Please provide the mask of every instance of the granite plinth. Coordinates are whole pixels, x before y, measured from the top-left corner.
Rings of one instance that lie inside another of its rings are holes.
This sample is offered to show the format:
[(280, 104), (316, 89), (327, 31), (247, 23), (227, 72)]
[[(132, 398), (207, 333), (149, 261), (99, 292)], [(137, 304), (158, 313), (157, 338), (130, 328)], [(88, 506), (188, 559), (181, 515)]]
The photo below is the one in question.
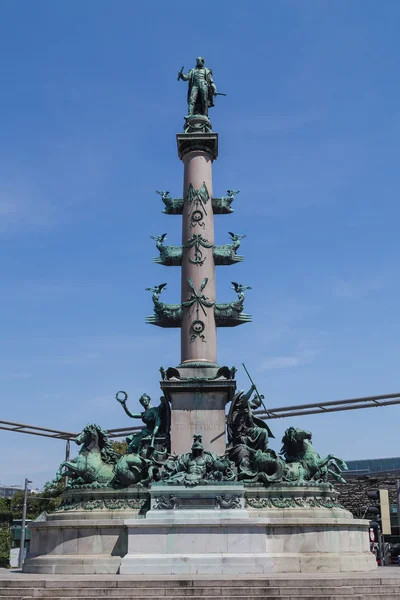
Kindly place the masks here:
[[(171, 379), (160, 383), (164, 394), (171, 403), (171, 449), (172, 453), (182, 454), (189, 451), (193, 442), (193, 435), (198, 433), (202, 435), (202, 441), (205, 449), (220, 455), (224, 454), (226, 449), (226, 421), (225, 404), (232, 399), (236, 386), (235, 380), (220, 379), (210, 381), (199, 377), (186, 380)], [(187, 369), (188, 373), (193, 369)], [(184, 373), (186, 377), (191, 375)]]
[(226, 518), (220, 514), (214, 514), (212, 519), (199, 513), (188, 518), (166, 517), (162, 519), (146, 519), (141, 521), (125, 520), (128, 531), (128, 552), (121, 562), (120, 573), (134, 575), (156, 574), (161, 575), (188, 574), (235, 574), (239, 575), (293, 572), (318, 572), (369, 571), (377, 567), (375, 558), (369, 551), (367, 524), (366, 520), (338, 519), (300, 519), (235, 518), (230, 515)]
[[(272, 573), (366, 571), (376, 568), (375, 559), (369, 550), (368, 521), (353, 518), (346, 509), (323, 506), (313, 512), (312, 507), (298, 506), (294, 513), (288, 508), (271, 508), (280, 512), (270, 516), (268, 507), (260, 508), (258, 516), (251, 516), (248, 509), (241, 506), (232, 510), (202, 508), (198, 502), (203, 494), (210, 496), (216, 492), (206, 485), (180, 491), (169, 486), (164, 490), (188, 499), (192, 492), (193, 506), (191, 510), (186, 505), (183, 510), (158, 510), (153, 507), (141, 521), (128, 519), (124, 522), (128, 530), (128, 552), (121, 562), (120, 573), (132, 575), (230, 575), (268, 574)], [(302, 487), (304, 498), (321, 497), (331, 487)], [(270, 498), (281, 498), (277, 486)], [(243, 493), (233, 485), (227, 487), (233, 493)], [(158, 486), (153, 486), (151, 491), (153, 504)]]
[[(163, 483), (155, 483), (150, 486), (150, 509), (145, 516), (147, 520), (170, 520), (177, 522), (193, 519), (218, 520), (222, 513), (225, 519), (232, 518), (247, 518), (249, 513), (245, 509), (245, 489), (243, 485), (237, 482), (225, 482), (215, 483), (211, 482), (205, 486), (187, 487), (183, 485), (170, 485)], [(171, 499), (169, 509), (164, 503)]]
[[(119, 491), (106, 489), (67, 490), (64, 497), (65, 502), (60, 510), (47, 516), (47, 520), (31, 523), (31, 548), (24, 566), (24, 573), (49, 574), (105, 574), (118, 573), (130, 575), (258, 576), (283, 573), (352, 572), (370, 571), (376, 568), (375, 558), (369, 551), (368, 521), (356, 519), (337, 503), (337, 494), (329, 485), (297, 486), (246, 486), (237, 482), (223, 483), (192, 487), (152, 484), (150, 491), (136, 486)], [(177, 509), (165, 509), (159, 504), (160, 495), (168, 499), (171, 495), (178, 498)], [(232, 495), (238, 498), (233, 507), (228, 507)], [(224, 502), (216, 501), (218, 495)]]
[(23, 571), (27, 573), (50, 574), (109, 574), (118, 572), (121, 560), (127, 551), (127, 537), (124, 522), (125, 518), (140, 518), (141, 514), (149, 508), (149, 493), (147, 489), (139, 486), (132, 486), (122, 490), (114, 490), (109, 488), (91, 489), (79, 488), (66, 490), (62, 496), (62, 503), (58, 510), (48, 515), (45, 521), (36, 521), (29, 524), (31, 532), (30, 550), (23, 566)]

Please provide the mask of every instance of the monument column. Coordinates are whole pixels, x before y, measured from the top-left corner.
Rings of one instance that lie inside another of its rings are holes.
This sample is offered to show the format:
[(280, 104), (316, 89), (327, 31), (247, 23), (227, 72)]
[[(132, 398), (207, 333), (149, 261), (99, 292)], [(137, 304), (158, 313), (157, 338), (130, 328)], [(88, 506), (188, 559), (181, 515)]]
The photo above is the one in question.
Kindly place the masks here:
[(225, 429), (225, 407), (235, 388), (235, 381), (222, 378), (212, 379), (217, 372), (215, 308), (216, 296), (214, 255), (214, 218), (212, 202), (212, 164), (218, 154), (218, 134), (200, 132), (177, 134), (178, 154), (184, 165), (184, 191), (182, 215), (182, 269), (181, 292), (182, 315), (181, 334), (181, 363), (178, 368), (180, 373), (180, 380), (162, 381), (162, 389), (171, 402), (171, 452), (184, 453), (191, 445), (194, 433), (202, 433), (204, 447), (218, 454), (223, 454), (226, 446)]
[(154, 315), (147, 317), (147, 322), (162, 327), (181, 327), (181, 363), (176, 367), (162, 368), (161, 388), (171, 407), (171, 453), (183, 454), (188, 451), (192, 444), (194, 434), (202, 434), (204, 448), (221, 455), (226, 451), (226, 405), (233, 397), (236, 387), (234, 376), (235, 369), (217, 365), (216, 338), (216, 327), (232, 327), (251, 320), (251, 316), (243, 313), (243, 303), (245, 286), (235, 283), (234, 288), (239, 298), (232, 302), (218, 304), (216, 297), (215, 266), (232, 265), (244, 259), (236, 254), (243, 236), (229, 233), (233, 244), (215, 245), (214, 236), (214, 214), (229, 214), (233, 211), (230, 206), (236, 192), (230, 189), (227, 197), (213, 198), (212, 179), (212, 163), (218, 156), (218, 134), (213, 131), (208, 112), (218, 94), (211, 69), (207, 68), (203, 57), (198, 57), (194, 68), (185, 73), (179, 71), (178, 78), (188, 82), (188, 111), (185, 120), (183, 133), (177, 134), (178, 155), (184, 166), (183, 198), (171, 198), (168, 191), (158, 191), (165, 206), (164, 214), (182, 215), (182, 246), (164, 246), (165, 234), (153, 237), (160, 254), (154, 261), (164, 266), (181, 266), (181, 295), (179, 304), (166, 304), (159, 298), (166, 286), (166, 282), (148, 289), (153, 292)]
[(189, 140), (181, 140), (186, 134), (180, 134), (178, 138), (178, 152), (184, 164), (184, 200), (182, 222), (182, 271), (181, 290), (182, 312), (181, 339), (181, 366), (216, 366), (216, 329), (214, 311), (214, 305), (216, 300), (215, 269), (213, 253), (214, 239), (214, 217), (212, 207), (212, 161), (216, 158), (217, 134), (209, 134), (208, 142), (212, 142), (210, 150), (200, 149), (202, 145), (195, 136), (200, 136), (204, 142), (204, 135), (196, 134)]

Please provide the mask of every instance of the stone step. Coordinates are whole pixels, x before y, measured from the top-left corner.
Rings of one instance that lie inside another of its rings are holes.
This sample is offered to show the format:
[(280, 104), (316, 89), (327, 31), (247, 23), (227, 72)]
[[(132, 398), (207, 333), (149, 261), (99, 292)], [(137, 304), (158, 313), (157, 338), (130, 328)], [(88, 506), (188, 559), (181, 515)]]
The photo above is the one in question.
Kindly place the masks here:
[(353, 577), (349, 578), (345, 576), (334, 578), (328, 576), (315, 578), (299, 578), (288, 573), (287, 578), (276, 578), (266, 575), (264, 579), (256, 577), (252, 579), (236, 579), (234, 575), (230, 578), (217, 580), (213, 579), (154, 579), (150, 580), (144, 579), (125, 578), (116, 575), (114, 579), (104, 579), (102, 575), (93, 575), (88, 578), (84, 575), (78, 576), (70, 576), (66, 579), (62, 576), (49, 576), (49, 578), (38, 579), (28, 576), (17, 576), (13, 579), (9, 578), (0, 580), (0, 592), (5, 588), (54, 589), (76, 588), (80, 590), (84, 588), (121, 589), (134, 587), (143, 589), (160, 588), (167, 590), (209, 588), (227, 588), (232, 587), (244, 589), (255, 587), (276, 588), (293, 587), (298, 588), (321, 587), (356, 587), (360, 586), (377, 587), (384, 585), (400, 586), (400, 577), (363, 577), (357, 578)]
[(76, 600), (84, 598), (86, 600), (97, 600), (101, 598), (111, 598), (115, 600), (135, 600), (176, 599), (176, 597), (208, 600), (212, 598), (219, 598), (227, 600), (245, 600), (264, 599), (273, 600), (277, 598), (288, 600), (296, 599), (307, 600), (329, 600), (333, 598), (341, 598), (339, 600), (372, 598), (378, 600), (382, 597), (386, 600), (398, 600), (400, 596), (400, 586), (383, 585), (359, 586), (338, 586), (334, 587), (316, 586), (314, 581), (314, 585), (299, 592), (301, 588), (293, 587), (249, 587), (245, 596), (242, 589), (233, 587), (215, 588), (204, 587), (180, 589), (150, 588), (135, 587), (118, 589), (114, 588), (72, 588), (68, 589), (56, 588), (52, 589), (36, 588), (0, 588), (0, 597), (9, 600), (21, 600), (45, 598), (51, 600)]
[[(369, 593), (367, 596), (363, 594), (347, 594), (338, 596), (335, 591), (334, 595), (327, 595), (313, 594), (310, 589), (310, 595), (306, 596), (302, 596), (302, 600), (336, 600), (340, 597), (340, 600), (366, 600), (366, 598), (374, 600), (399, 600), (399, 594), (383, 591), (379, 593)], [(113, 597), (117, 600), (158, 600), (163, 597), (166, 600), (174, 600), (175, 596), (144, 595), (142, 596), (119, 596)], [(194, 595), (190, 593), (186, 597), (195, 600), (214, 600), (219, 597), (222, 600), (236, 600), (238, 596), (224, 595)], [(257, 596), (258, 599), (268, 598), (266, 600), (298, 600), (299, 597), (295, 591), (293, 594), (285, 595), (278, 594), (273, 596)], [(10, 600), (33, 600), (41, 596), (23, 595), (6, 597)], [(63, 596), (53, 595), (51, 600), (79, 600), (80, 596)], [(254, 600), (255, 596), (241, 596), (241, 600)], [(92, 600), (97, 600), (99, 596), (91, 596)]]
[[(64, 589), (38, 589), (33, 591), (21, 589), (20, 594), (31, 595), (39, 598), (68, 597), (72, 595), (81, 598), (115, 598), (145, 596), (168, 597), (181, 598), (189, 595), (200, 596), (226, 596), (242, 598), (244, 593), (244, 589), (233, 586), (221, 588), (188, 588), (184, 589), (144, 588), (131, 586), (131, 588), (122, 588), (106, 589), (102, 588)], [(331, 595), (368, 595), (372, 593), (379, 593), (383, 590), (398, 594), (400, 599), (400, 586), (364, 586), (351, 586), (331, 587), (314, 585), (308, 588), (286, 587), (253, 587), (246, 590), (245, 594), (254, 597), (263, 597), (296, 595), (300, 598), (310, 595), (310, 589), (314, 595), (326, 596)], [(16, 590), (9, 589), (5, 595), (0, 593), (0, 597), (7, 597), (15, 594)]]

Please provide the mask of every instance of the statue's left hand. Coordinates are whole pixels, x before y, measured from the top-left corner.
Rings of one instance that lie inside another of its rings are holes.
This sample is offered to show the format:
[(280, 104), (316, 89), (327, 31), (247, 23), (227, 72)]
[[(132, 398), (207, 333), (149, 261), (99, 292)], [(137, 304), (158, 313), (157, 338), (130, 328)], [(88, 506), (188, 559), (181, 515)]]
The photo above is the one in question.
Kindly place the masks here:
[[(128, 394), (124, 391), (120, 391), (118, 392), (117, 392), (115, 397), (118, 402), (123, 405), (125, 404), (128, 397)], [(121, 393), (123, 396), (123, 398), (120, 398)]]

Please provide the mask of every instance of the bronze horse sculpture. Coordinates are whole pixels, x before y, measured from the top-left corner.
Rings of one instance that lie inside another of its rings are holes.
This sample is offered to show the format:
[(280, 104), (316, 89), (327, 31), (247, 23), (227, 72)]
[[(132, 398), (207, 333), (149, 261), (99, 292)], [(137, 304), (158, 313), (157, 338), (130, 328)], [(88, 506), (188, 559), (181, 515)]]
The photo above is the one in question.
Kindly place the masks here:
[(310, 481), (327, 481), (329, 475), (339, 482), (344, 483), (345, 481), (340, 474), (342, 470), (347, 470), (347, 465), (342, 459), (332, 454), (322, 458), (320, 456), (313, 447), (311, 442), (312, 436), (311, 432), (291, 427), (286, 430), (282, 440), (283, 445), (280, 454), (285, 458), (284, 480), (291, 481), (303, 480)]
[(116, 453), (106, 431), (96, 424), (88, 424), (74, 441), (82, 446), (77, 457), (69, 461), (63, 461), (60, 465), (56, 475), (55, 481), (61, 481), (63, 476), (69, 476), (71, 486), (91, 484), (95, 487), (112, 486), (127, 486), (135, 484), (145, 485), (157, 475), (158, 467), (151, 459), (147, 459), (136, 453), (129, 453), (121, 456)]

